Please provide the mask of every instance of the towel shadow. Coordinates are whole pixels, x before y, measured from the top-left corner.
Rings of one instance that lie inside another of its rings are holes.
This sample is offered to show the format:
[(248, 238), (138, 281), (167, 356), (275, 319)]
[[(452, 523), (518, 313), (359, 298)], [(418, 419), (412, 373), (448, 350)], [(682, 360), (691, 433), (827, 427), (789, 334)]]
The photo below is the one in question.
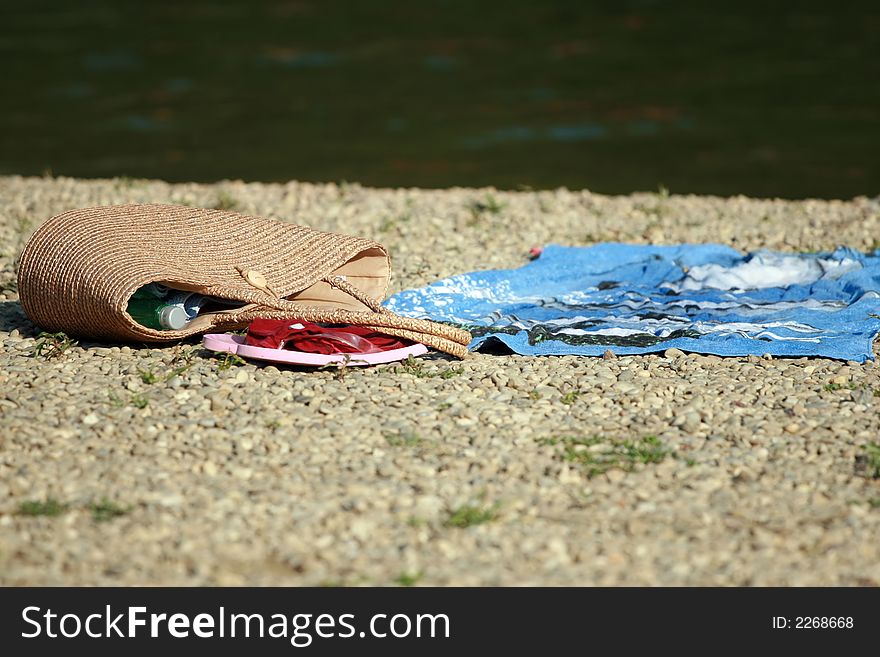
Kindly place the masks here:
[(506, 356), (515, 354), (514, 350), (493, 335), (484, 341), (476, 350), (479, 353), (487, 355), (500, 356)]

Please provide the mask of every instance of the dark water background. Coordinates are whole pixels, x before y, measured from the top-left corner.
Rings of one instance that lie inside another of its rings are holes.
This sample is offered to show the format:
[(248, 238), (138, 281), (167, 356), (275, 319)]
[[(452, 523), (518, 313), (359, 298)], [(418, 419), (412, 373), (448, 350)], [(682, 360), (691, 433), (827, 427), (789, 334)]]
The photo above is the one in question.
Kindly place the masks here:
[(248, 2), (190, 0), (145, 2), (0, 0), (0, 173), (150, 177), (175, 181), (216, 179), (346, 181), (382, 186), (584, 187), (611, 194), (640, 190), (791, 197), (847, 197), (880, 193), (880, 2), (852, 2), (534, 1), (422, 0), (371, 2), (257, 0)]

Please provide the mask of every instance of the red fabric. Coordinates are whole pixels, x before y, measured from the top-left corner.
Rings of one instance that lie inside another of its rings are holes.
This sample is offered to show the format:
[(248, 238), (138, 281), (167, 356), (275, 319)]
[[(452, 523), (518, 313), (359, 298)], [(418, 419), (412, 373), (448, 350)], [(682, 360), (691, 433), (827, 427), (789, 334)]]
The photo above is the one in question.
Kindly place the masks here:
[[(405, 339), (375, 332), (365, 327), (349, 325), (332, 325), (323, 326), (315, 323), (293, 320), (277, 320), (257, 319), (250, 323), (245, 340), (246, 344), (263, 348), (284, 349), (321, 354), (360, 353), (372, 353), (410, 346), (414, 343)], [(295, 326), (302, 326), (302, 328), (291, 328)]]

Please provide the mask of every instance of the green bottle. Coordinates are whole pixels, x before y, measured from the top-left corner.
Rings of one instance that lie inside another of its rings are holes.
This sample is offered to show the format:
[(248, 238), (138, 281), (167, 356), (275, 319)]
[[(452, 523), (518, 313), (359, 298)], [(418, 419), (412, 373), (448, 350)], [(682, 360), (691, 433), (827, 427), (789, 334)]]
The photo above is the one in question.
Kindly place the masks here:
[(132, 318), (144, 327), (160, 330), (180, 330), (189, 322), (190, 318), (184, 306), (175, 299), (169, 298), (169, 289), (157, 284), (151, 284), (137, 290), (128, 302), (127, 311)]

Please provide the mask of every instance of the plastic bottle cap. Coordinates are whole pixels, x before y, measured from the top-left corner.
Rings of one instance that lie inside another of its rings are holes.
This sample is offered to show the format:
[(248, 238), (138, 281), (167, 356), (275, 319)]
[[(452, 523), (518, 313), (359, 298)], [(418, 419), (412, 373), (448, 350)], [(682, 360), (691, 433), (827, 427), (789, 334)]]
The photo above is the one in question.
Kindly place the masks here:
[(182, 329), (188, 323), (189, 318), (184, 308), (178, 305), (171, 305), (163, 308), (159, 314), (159, 322), (165, 329), (176, 330)]

